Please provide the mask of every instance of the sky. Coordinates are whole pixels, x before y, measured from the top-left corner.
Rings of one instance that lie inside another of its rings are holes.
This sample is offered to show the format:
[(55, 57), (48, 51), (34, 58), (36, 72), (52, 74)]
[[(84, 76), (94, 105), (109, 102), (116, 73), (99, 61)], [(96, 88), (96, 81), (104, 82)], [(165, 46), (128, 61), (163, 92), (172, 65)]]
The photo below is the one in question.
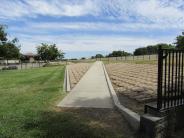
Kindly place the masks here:
[(72, 58), (89, 57), (96, 54), (96, 53), (107, 54), (114, 50), (124, 50), (128, 52), (133, 52), (136, 48), (159, 43), (173, 43), (177, 35), (181, 34), (184, 29), (184, 0), (0, 0), (0, 23), (8, 26), (7, 30), (9, 35), (7, 36), (11, 39), (17, 37), (21, 46), (21, 52), (26, 53), (31, 52), (36, 54), (36, 47), (43, 43), (56, 44), (60, 50), (64, 51), (66, 58)]

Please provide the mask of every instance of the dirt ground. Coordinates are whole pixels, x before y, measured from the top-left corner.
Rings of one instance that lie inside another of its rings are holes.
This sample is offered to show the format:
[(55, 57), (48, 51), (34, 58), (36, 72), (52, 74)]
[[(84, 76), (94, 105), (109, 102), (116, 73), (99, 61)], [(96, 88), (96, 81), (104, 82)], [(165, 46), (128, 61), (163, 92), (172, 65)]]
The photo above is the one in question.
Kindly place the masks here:
[(72, 89), (76, 84), (77, 84), (84, 74), (85, 74), (92, 64), (90, 63), (75, 63), (77, 64), (72, 64), (68, 65), (68, 68), (70, 80), (70, 85)]
[(80, 130), (82, 133), (82, 131), (91, 130), (92, 132), (91, 137), (111, 137), (128, 138), (132, 138), (136, 137), (136, 133), (132, 130), (127, 122), (119, 112), (118, 112), (114, 109), (106, 109), (88, 108), (57, 108), (57, 112), (72, 115), (75, 119), (81, 123), (80, 127), (81, 126), (85, 124), (85, 129), (83, 128), (85, 130)]
[(118, 95), (120, 102), (124, 105), (138, 113), (142, 114), (144, 109), (144, 104), (150, 102), (154, 101), (156, 99), (157, 81), (157, 65), (145, 64), (138, 64), (120, 63), (116, 63), (114, 64), (107, 64), (106, 67), (108, 73), (112, 83), (115, 90)]

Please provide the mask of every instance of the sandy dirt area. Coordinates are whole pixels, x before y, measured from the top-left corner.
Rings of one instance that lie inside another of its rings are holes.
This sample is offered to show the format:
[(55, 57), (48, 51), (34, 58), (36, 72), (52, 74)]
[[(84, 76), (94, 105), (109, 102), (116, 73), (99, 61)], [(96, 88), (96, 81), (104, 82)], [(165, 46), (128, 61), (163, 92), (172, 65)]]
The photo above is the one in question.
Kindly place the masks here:
[(84, 74), (85, 74), (92, 64), (90, 63), (75, 63), (77, 64), (72, 64), (68, 65), (68, 69), (70, 78), (70, 83), (72, 89), (76, 84), (77, 84)]

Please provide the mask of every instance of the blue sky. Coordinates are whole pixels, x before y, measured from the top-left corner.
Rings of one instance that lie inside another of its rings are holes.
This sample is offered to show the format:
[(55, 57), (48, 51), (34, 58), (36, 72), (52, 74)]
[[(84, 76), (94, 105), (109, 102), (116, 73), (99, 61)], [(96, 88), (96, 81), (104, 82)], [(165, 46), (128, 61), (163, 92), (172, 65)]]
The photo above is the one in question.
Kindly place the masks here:
[(135, 48), (160, 43), (172, 43), (175, 41), (175, 37), (180, 34), (184, 28), (184, 0), (0, 0), (0, 24), (4, 24), (8, 25), (8, 31), (10, 39), (16, 37), (19, 39), (21, 46), (21, 52), (24, 53), (31, 52), (36, 53), (36, 47), (41, 43), (55, 43), (61, 50), (65, 52), (67, 58), (84, 57), (82, 56), (88, 57), (98, 53), (106, 54), (114, 50), (124, 50), (129, 52), (133, 52)]

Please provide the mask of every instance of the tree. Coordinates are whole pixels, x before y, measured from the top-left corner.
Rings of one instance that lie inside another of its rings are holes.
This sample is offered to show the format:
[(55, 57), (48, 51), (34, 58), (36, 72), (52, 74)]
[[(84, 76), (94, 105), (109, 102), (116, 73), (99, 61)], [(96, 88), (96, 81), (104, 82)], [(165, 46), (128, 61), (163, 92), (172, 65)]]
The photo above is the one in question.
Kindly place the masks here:
[(184, 32), (181, 33), (183, 34), (176, 37), (176, 42), (175, 43), (177, 48), (182, 49), (184, 49)]
[(128, 56), (132, 54), (124, 51), (118, 50), (120, 51), (114, 51), (107, 56), (108, 57), (115, 57)]
[(15, 38), (12, 40), (8, 40), (7, 38), (7, 34), (5, 29), (6, 27), (2, 25), (0, 25), (0, 57), (1, 57), (5, 59), (19, 59), (20, 57), (20, 45), (18, 45), (18, 40), (19, 39)]
[(82, 56), (81, 60), (85, 60), (87, 58), (83, 57)]
[(26, 61), (30, 60), (29, 59), (29, 57), (22, 54), (20, 56), (20, 60), (25, 62)]
[(96, 54), (95, 58), (102, 58), (105, 57), (101, 54)]
[(154, 46), (158, 47), (157, 48), (157, 50), (160, 45), (162, 48), (169, 49), (174, 49), (176, 47), (174, 45), (162, 43), (160, 43)]
[(158, 47), (161, 46), (163, 48), (168, 48), (166, 49), (173, 48), (174, 48), (174, 46), (170, 44), (160, 43), (161, 44), (152, 45), (146, 46), (148, 47), (143, 47), (135, 49), (134, 54), (135, 55), (144, 55), (157, 54), (158, 52)]
[[(150, 52), (148, 52), (146, 47), (143, 47), (135, 49), (134, 54), (135, 55), (146, 55)], [(150, 49), (149, 51), (151, 51), (152, 47), (151, 49), (151, 45), (150, 47), (149, 45)]]
[(91, 59), (94, 59), (95, 57), (96, 56), (91, 56)]
[(5, 26), (1, 25), (0, 26), (0, 42), (6, 42), (7, 40), (7, 33), (5, 31)]
[(64, 58), (64, 53), (59, 50), (58, 49), (56, 46), (56, 44), (54, 44), (50, 45), (45, 43), (41, 43), (41, 46), (38, 46), (37, 49), (37, 53), (40, 57), (41, 59), (46, 61), (60, 59)]
[(16, 44), (12, 42), (8, 42), (3, 45), (4, 52), (4, 56), (2, 56), (6, 59), (19, 59), (20, 57), (20, 49), (14, 45)]

